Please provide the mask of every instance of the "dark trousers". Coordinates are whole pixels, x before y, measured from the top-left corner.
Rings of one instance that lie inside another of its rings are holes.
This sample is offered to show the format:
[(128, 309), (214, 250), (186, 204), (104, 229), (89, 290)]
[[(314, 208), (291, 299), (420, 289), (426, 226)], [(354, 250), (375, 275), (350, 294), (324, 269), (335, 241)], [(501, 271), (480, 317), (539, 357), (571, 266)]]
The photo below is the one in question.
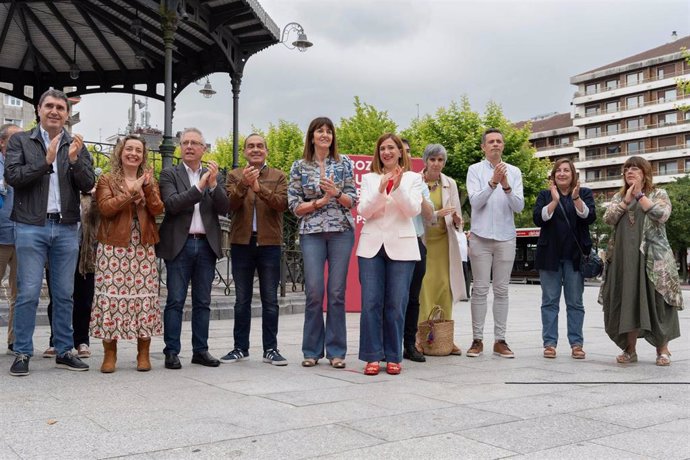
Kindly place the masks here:
[(423, 280), (426, 270), (426, 259), (427, 249), (419, 236), (418, 242), (421, 259), (415, 265), (409, 291), (409, 298), (405, 315), (404, 334), (404, 338), (403, 342), (405, 347), (414, 347), (415, 341), (419, 319), (419, 311), (420, 305), (419, 298)]
[[(73, 308), (72, 315), (73, 334), (74, 348), (76, 349), (81, 344), (85, 344), (90, 345), (89, 334), (89, 330), (90, 318), (95, 287), (94, 273), (80, 274), (78, 264), (74, 276)], [(47, 313), (51, 331), (49, 342), (50, 347), (54, 347), (52, 328), (52, 300), (50, 300), (47, 309)], [(45, 275), (50, 299), (53, 299), (50, 290), (50, 273), (46, 266)]]
[(471, 286), (470, 288), (471, 280), (471, 275), (469, 266), (469, 262), (465, 261), (462, 262), (463, 273), (465, 281), (465, 287), (468, 300), (471, 296)]
[(259, 286), (262, 309), (262, 342), (264, 351), (277, 348), (277, 342), (279, 311), (277, 295), (280, 279), (281, 247), (277, 245), (257, 246), (256, 236), (252, 236), (249, 245), (231, 244), (231, 255), (232, 273), (236, 291), (236, 300), (234, 309), (235, 317), (233, 332), (234, 338), (234, 347), (248, 354), (251, 322), (251, 308), (253, 293), (254, 274), (258, 271)]

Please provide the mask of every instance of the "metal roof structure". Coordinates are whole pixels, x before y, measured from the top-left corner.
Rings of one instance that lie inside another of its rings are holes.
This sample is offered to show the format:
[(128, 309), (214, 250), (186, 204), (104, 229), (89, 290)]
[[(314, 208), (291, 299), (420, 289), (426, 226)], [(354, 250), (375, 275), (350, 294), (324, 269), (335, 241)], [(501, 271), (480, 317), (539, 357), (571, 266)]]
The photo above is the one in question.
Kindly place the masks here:
[[(41, 94), (49, 88), (74, 88), (67, 95), (76, 96), (95, 93), (116, 92), (146, 96), (165, 101), (166, 129), (164, 137), (170, 137), (173, 99), (188, 85), (211, 73), (224, 71), (230, 75), (233, 87), (235, 113), (244, 64), (252, 55), (280, 41), (280, 29), (255, 0), (0, 0), (0, 81), (12, 84), (12, 89), (0, 88), (2, 92), (36, 105)], [(164, 89), (163, 93), (157, 88), (162, 82)]]

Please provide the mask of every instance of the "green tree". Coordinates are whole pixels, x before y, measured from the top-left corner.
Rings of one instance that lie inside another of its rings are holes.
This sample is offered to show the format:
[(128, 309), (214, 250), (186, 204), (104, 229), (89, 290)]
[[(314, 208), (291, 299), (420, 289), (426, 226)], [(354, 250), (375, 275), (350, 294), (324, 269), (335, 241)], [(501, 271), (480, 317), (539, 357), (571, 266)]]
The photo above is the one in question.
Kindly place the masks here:
[(202, 159), (204, 161), (215, 161), (221, 169), (229, 170), (232, 169), (233, 161), (233, 146), (232, 133), (226, 137), (217, 138), (212, 149), (205, 154)]
[(361, 101), (357, 95), (354, 99), (355, 113), (351, 118), (341, 118), (339, 126), (337, 128), (337, 139), (339, 151), (346, 154), (372, 155), (375, 148), (377, 139), (385, 132), (397, 132), (397, 125), (390, 117), (387, 111), (379, 111), (373, 106)]
[(610, 226), (604, 222), (603, 217), (606, 210), (605, 204), (607, 200), (603, 194), (595, 198), (596, 212), (596, 218), (595, 222), (591, 224), (589, 228), (592, 241), (594, 246), (597, 251), (601, 248), (607, 249), (606, 248), (608, 240), (611, 230), (611, 226)]
[(672, 212), (670, 217), (666, 224), (666, 229), (669, 242), (680, 262), (682, 280), (688, 278), (688, 269), (686, 261), (687, 250), (690, 246), (690, 212), (690, 174), (683, 177), (678, 178), (673, 182), (664, 185), (672, 204)]
[(518, 226), (533, 226), (532, 217), (532, 209), (538, 192), (546, 186), (549, 162), (534, 157), (535, 149), (529, 144), (530, 124), (517, 129), (504, 115), (501, 108), (497, 103), (489, 102), (483, 115), (472, 110), (468, 97), (464, 95), (459, 103), (454, 101), (446, 108), (439, 108), (434, 116), (428, 115), (418, 120), (413, 121), (410, 127), (402, 132), (403, 136), (409, 139), (413, 152), (419, 154), (428, 143), (441, 143), (448, 151), (448, 161), (444, 169), (444, 173), (454, 178), (457, 182), (460, 189), (465, 217), (469, 217), (469, 205), (467, 201), (466, 184), (467, 171), (470, 165), (483, 159), (484, 155), (481, 149), (481, 135), (488, 128), (499, 128), (504, 135), (505, 145), (503, 159), (522, 170), (525, 201), (525, 211), (515, 217)]
[(304, 149), (304, 134), (300, 129), (296, 123), (289, 122), (281, 119), (277, 125), (270, 123), (265, 138), (269, 152), (267, 162), (270, 166), (281, 170), (288, 174), (294, 161), (302, 157)]

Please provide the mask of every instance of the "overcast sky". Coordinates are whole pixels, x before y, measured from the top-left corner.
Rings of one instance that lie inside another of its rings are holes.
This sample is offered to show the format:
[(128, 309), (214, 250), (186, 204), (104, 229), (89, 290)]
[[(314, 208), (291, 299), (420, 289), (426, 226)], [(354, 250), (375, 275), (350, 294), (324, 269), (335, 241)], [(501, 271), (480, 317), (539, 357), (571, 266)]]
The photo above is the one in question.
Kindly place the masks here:
[[(254, 125), (262, 130), (281, 119), (298, 123), (303, 132), (313, 117), (326, 115), (336, 122), (353, 114), (353, 99), (355, 95), (380, 110), (387, 110), (400, 129), (406, 128), (419, 111), (422, 116), (467, 94), (474, 109), (481, 112), (490, 99), (500, 104), (509, 120), (518, 121), (551, 112), (568, 112), (575, 87), (569, 84), (570, 77), (668, 42), (674, 29), (680, 37), (690, 34), (690, 2), (686, 0), (608, 0), (598, 1), (564, 0), (521, 1), (401, 0), (260, 0), (260, 4), (280, 27), (292, 21), (301, 23), (314, 46), (303, 54), (278, 44), (251, 57), (245, 69), (240, 98), (240, 132), (248, 135)], [(174, 132), (193, 125), (202, 129), (208, 142), (228, 135), (232, 129), (232, 100), (229, 75), (216, 73), (209, 78), (217, 94), (206, 100), (197, 91), (201, 88), (192, 84), (178, 97), (173, 122)], [(95, 142), (125, 129), (130, 96), (120, 95), (85, 95), (78, 107), (82, 122), (74, 128)], [(163, 103), (150, 99), (151, 125), (163, 129)]]

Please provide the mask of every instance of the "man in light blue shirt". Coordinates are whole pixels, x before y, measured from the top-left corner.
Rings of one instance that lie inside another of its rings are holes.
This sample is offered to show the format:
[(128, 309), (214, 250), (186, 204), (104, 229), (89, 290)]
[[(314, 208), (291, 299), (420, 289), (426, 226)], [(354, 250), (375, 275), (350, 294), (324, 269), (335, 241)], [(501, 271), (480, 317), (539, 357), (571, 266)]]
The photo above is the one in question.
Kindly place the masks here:
[(472, 210), (471, 221), (470, 255), (474, 281), (471, 303), (473, 334), (473, 342), (466, 354), (469, 357), (478, 357), (483, 353), (483, 331), (487, 310), (487, 298), (490, 283), (493, 277), (494, 354), (506, 358), (515, 358), (505, 340), (506, 326), (509, 305), (508, 292), (510, 277), (515, 257), (516, 233), (514, 222), (514, 214), (522, 211), (524, 207), (522, 176), (519, 169), (502, 161), (504, 142), (502, 133), (496, 129), (489, 129), (483, 134), (481, 146), (486, 159), (469, 167), (466, 184)]

